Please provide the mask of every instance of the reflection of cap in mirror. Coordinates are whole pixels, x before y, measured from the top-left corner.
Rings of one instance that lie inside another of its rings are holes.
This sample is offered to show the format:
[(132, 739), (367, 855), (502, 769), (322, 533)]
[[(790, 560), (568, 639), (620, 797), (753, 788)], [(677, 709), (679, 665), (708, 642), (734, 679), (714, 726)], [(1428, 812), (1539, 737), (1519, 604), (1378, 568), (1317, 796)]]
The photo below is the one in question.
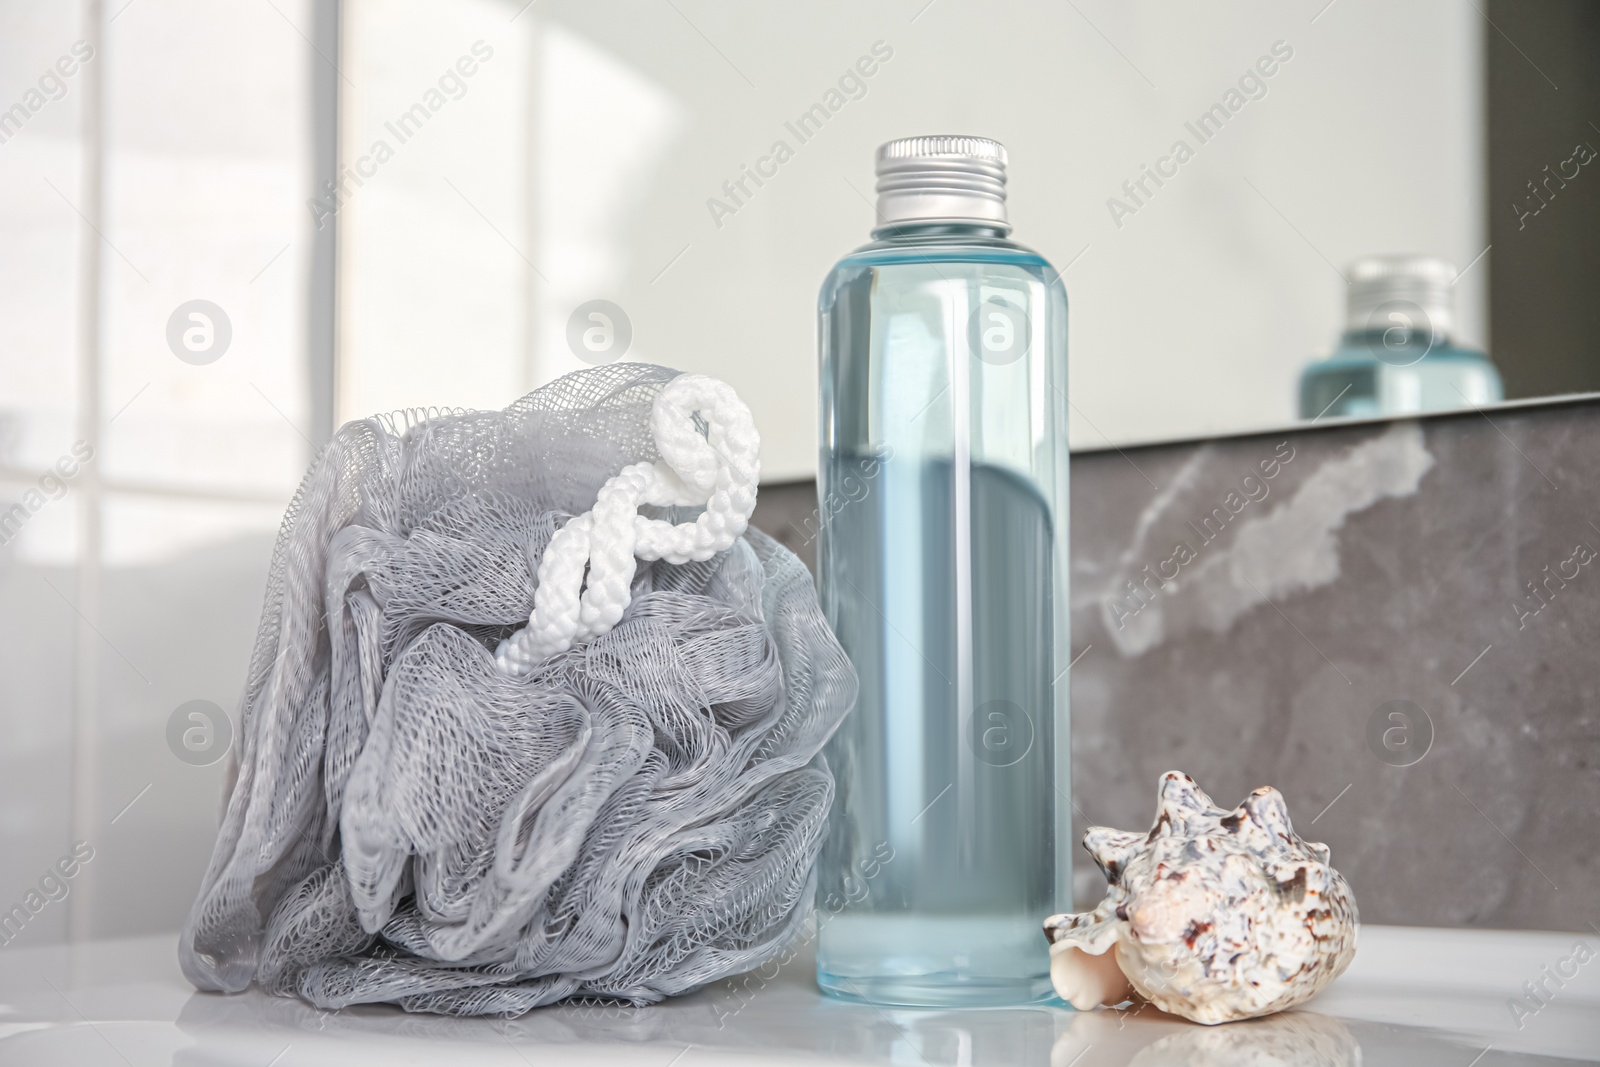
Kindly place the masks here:
[(1383, 329), (1396, 324), (1389, 321), (1375, 322), (1374, 317), (1387, 304), (1413, 305), (1424, 321), (1413, 321), (1408, 329), (1430, 331), (1435, 339), (1441, 339), (1453, 330), (1453, 284), (1457, 273), (1448, 261), (1434, 257), (1416, 255), (1366, 256), (1347, 267), (1346, 275), (1349, 281), (1346, 330), (1363, 331), (1374, 328)]
[(1407, 367), (1421, 361), (1436, 346), (1446, 345), (1452, 324), (1454, 267), (1440, 259), (1422, 256), (1383, 256), (1360, 259), (1350, 266), (1346, 331), (1378, 361), (1397, 367)]

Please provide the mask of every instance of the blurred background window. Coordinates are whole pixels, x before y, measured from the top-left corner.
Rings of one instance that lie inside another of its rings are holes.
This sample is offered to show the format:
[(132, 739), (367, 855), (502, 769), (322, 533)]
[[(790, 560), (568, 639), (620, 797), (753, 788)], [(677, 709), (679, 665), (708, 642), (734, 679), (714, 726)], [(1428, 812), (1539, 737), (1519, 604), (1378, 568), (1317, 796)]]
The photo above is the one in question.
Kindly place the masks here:
[[(0, 2), (0, 378), (0, 730), (0, 856), (7, 904), (75, 841), (89, 841), (97, 855), (64, 905), (42, 912), (23, 935), (30, 941), (172, 929), (180, 922), (211, 848), (222, 766), (180, 761), (167, 746), (168, 719), (182, 703), (205, 699), (233, 713), (253, 636), (271, 544), (287, 503), (331, 420), (331, 240), (324, 249), (305, 217), (321, 154), (331, 159), (336, 100), (317, 75), (318, 53), (337, 54), (334, 7), (305, 0), (228, 3), (188, 0), (55, 3)], [(312, 298), (321, 256), (325, 299)]]

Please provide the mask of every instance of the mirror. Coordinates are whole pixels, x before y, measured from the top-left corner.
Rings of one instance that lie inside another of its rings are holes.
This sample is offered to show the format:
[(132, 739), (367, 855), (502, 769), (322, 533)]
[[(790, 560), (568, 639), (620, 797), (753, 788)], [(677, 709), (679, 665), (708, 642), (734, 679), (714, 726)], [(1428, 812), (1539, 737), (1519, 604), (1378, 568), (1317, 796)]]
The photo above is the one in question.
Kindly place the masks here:
[(1074, 448), (1251, 431), (1304, 419), (1403, 413), (1600, 389), (1586, 286), (1599, 266), (1600, 177), (1590, 175), (1600, 138), (1600, 14), (1577, 0), (1528, 5), (1492, 0), (1238, 2), (1200, 7), (1030, 0), (992, 9), (937, 0), (754, 8), (702, 0), (653, 5), (512, 0), (347, 0), (343, 8), (342, 157), (353, 178), (312, 214), (336, 219), (341, 240), (339, 416), (418, 404), (502, 405), (519, 392), (616, 352), (727, 378), (750, 401), (764, 434), (764, 479), (809, 478), (815, 461), (814, 294), (826, 270), (872, 228), (873, 149), (892, 136), (934, 132), (984, 133), (1007, 144), (1012, 237), (1041, 251), (1064, 272), (1069, 293)]

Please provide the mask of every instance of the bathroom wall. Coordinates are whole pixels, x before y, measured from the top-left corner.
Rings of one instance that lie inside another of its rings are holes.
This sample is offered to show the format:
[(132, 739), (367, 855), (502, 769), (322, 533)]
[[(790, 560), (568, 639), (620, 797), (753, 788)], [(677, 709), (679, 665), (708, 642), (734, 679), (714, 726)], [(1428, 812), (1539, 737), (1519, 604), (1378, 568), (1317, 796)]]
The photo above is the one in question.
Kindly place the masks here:
[[(1267, 783), (1283, 791), (1301, 835), (1328, 843), (1368, 922), (1578, 930), (1600, 923), (1600, 726), (1595, 639), (1600, 630), (1599, 402), (1589, 400), (1385, 423), (1331, 426), (1202, 442), (1080, 453), (1073, 458), (1073, 795), (1077, 823), (1142, 828), (1152, 820), (1157, 775), (1173, 767), (1188, 771), (1226, 807)], [(810, 483), (764, 489), (757, 520), (810, 558), (818, 513)], [(1085, 857), (1076, 875), (1080, 902), (1099, 897), (1100, 875)]]

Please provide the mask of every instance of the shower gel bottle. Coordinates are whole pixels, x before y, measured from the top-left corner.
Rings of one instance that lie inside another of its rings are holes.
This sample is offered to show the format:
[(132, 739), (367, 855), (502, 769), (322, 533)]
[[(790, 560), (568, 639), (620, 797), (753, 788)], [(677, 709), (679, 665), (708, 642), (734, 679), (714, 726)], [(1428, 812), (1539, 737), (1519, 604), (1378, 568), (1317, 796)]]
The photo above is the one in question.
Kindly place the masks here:
[(819, 984), (832, 995), (884, 1004), (946, 1006), (1022, 1004), (1052, 997), (1042, 919), (1071, 907), (1068, 712), (1068, 582), (1067, 298), (1058, 273), (1038, 254), (1007, 239), (1004, 147), (990, 139), (931, 135), (891, 141), (877, 150), (877, 223), (870, 242), (841, 259), (822, 285), (819, 303), (820, 388), (819, 581), (823, 610), (860, 676), (859, 699), (826, 750), (838, 786), (820, 868), (817, 902)]

